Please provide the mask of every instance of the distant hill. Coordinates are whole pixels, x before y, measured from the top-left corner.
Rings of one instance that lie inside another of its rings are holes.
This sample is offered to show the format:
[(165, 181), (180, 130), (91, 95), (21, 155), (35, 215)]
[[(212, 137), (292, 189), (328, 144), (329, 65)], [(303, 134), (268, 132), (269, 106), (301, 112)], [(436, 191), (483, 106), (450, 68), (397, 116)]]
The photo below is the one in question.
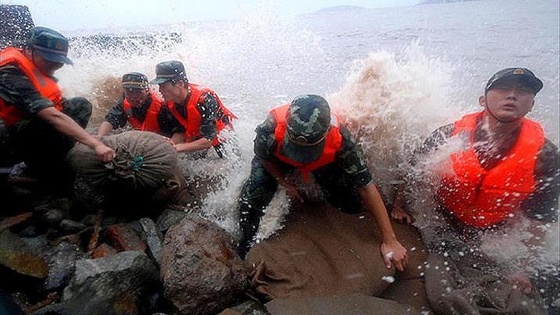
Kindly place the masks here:
[(358, 10), (364, 10), (365, 8), (360, 6), (350, 5), (342, 5), (338, 6), (334, 6), (321, 9), (316, 11), (317, 12), (335, 12), (339, 11)]
[(424, 0), (419, 2), (420, 5), (425, 4), (432, 4), (445, 3), (462, 2), (479, 1), (481, 0)]

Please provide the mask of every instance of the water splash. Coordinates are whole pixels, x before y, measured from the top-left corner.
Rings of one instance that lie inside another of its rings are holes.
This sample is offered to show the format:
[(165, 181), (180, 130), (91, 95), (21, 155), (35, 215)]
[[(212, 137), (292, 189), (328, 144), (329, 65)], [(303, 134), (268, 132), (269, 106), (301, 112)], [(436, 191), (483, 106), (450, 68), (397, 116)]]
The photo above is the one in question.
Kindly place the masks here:
[[(471, 95), (472, 90), (463, 86), (475, 82), (482, 84), (487, 74), (473, 74), (469, 69), (479, 69), (474, 62), (449, 61), (431, 56), (419, 43), (405, 44), (401, 50), (377, 50), (361, 55), (363, 49), (372, 49), (362, 41), (345, 51), (343, 38), (334, 39), (326, 52), (328, 32), (314, 33), (300, 20), (282, 20), (271, 9), (257, 12), (247, 12), (238, 19), (229, 21), (195, 22), (147, 28), (141, 31), (127, 32), (112, 29), (111, 36), (93, 38), (88, 34), (75, 34), (72, 38), (70, 56), (75, 62), (74, 67), (65, 67), (57, 73), (65, 96), (87, 96), (95, 102), (94, 122), (98, 122), (120, 95), (119, 80), (123, 73), (134, 71), (143, 72), (150, 78), (154, 77), (155, 63), (175, 58), (184, 62), (190, 81), (207, 85), (215, 90), (227, 106), (240, 117), (234, 126), (241, 153), (240, 157), (229, 160), (211, 159), (202, 163), (184, 158), (182, 162), (186, 174), (204, 174), (221, 178), (205, 200), (203, 211), (210, 218), (232, 233), (237, 231), (236, 204), (240, 188), (249, 172), (255, 126), (264, 119), (269, 109), (288, 101), (297, 95), (307, 93), (325, 94), (335, 112), (342, 115), (359, 144), (363, 147), (369, 166), (388, 204), (392, 199), (392, 181), (408, 175), (428, 180), (428, 187), (436, 183), (438, 175), (432, 172), (437, 160), (442, 160), (453, 151), (453, 145), (413, 168), (408, 163), (413, 151), (436, 127), (453, 121), (474, 108), (467, 105), (475, 103), (477, 95)], [(259, 237), (266, 238), (280, 228), (288, 202), (284, 192), (280, 190), (268, 208), (268, 217), (264, 218)], [(557, 130), (557, 112), (547, 107), (538, 106), (536, 117), (545, 117), (548, 133)], [(558, 225), (552, 225), (547, 233), (550, 255), (558, 257)], [(544, 91), (537, 102), (557, 104), (557, 94)], [(433, 207), (430, 196), (425, 195), (415, 201), (425, 209)], [(405, 30), (397, 29), (390, 31), (397, 35), (417, 32), (422, 37), (422, 29), (411, 28)], [(551, 90), (558, 90), (558, 75), (546, 80)], [(353, 31), (353, 37), (370, 36), (364, 31)], [(422, 213), (418, 223), (431, 218), (429, 213)], [(373, 35), (365, 41), (383, 42)], [(436, 45), (450, 45), (447, 40)], [(479, 46), (485, 46), (480, 35)], [(348, 65), (347, 59), (357, 59)], [(349, 50), (357, 53), (346, 56)], [(448, 36), (456, 36), (450, 31)]]
[(411, 44), (400, 54), (385, 52), (372, 52), (366, 59), (356, 61), (348, 75), (344, 86), (337, 92), (328, 97), (335, 111), (343, 116), (346, 124), (364, 151), (375, 180), (388, 200), (391, 200), (392, 192), (391, 181), (401, 179), (414, 150), (435, 128), (456, 118), (460, 109), (448, 103), (450, 72), (451, 67), (444, 62), (427, 56), (418, 44)]

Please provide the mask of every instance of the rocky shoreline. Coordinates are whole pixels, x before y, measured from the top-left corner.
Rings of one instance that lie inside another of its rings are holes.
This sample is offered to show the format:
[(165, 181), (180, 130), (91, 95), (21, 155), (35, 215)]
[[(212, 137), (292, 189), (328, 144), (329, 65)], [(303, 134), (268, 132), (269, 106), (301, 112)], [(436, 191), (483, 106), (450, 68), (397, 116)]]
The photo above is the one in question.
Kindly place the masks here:
[[(395, 271), (383, 271), (382, 264), (374, 259), (363, 272), (373, 274), (358, 281), (371, 288), (365, 291), (346, 287), (344, 279), (340, 280), (341, 286), (330, 280), (321, 284), (321, 270), (315, 271), (317, 284), (332, 291), (317, 292), (310, 287), (286, 291), (282, 284), (258, 274), (264, 264), (277, 273), (265, 249), (272, 246), (275, 252), (282, 251), (277, 245), (294, 238), (285, 234), (301, 235), (297, 228), (298, 223), (287, 223), (293, 226), (255, 247), (244, 262), (235, 252), (235, 241), (231, 235), (195, 211), (188, 213), (173, 207), (153, 208), (152, 215), (144, 217), (114, 216), (97, 207), (97, 212), (84, 213), (78, 200), (28, 197), (38, 196), (30, 182), (20, 183), (3, 190), (3, 200), (14, 206), (4, 208), (0, 223), (0, 272), (3, 276), (0, 291), (4, 292), (0, 310), (14, 303), (14, 314), (137, 314), (288, 314), (338, 314), (342, 308), (348, 314), (377, 314), (380, 306), (385, 308), (384, 314), (416, 314), (421, 309), (425, 315), (430, 313), (426, 300), (418, 299), (424, 295), (420, 276), (413, 266), (409, 272), (399, 275), (395, 284), (388, 284), (383, 275), (395, 276)], [(297, 215), (307, 216), (305, 229), (314, 229), (320, 236), (321, 222), (325, 215), (338, 223), (342, 220), (351, 220), (342, 226), (353, 230), (370, 229), (369, 225), (349, 226), (364, 218), (346, 217), (320, 205), (309, 205), (309, 209)], [(378, 256), (377, 251), (370, 253), (369, 245), (361, 245), (356, 250), (364, 255)], [(419, 250), (412, 256), (415, 263), (421, 263), (424, 254)], [(77, 184), (77, 195), (84, 197), (88, 193)], [(350, 268), (351, 255), (344, 268)], [(312, 216), (319, 218), (314, 222), (308, 221)], [(410, 234), (407, 238), (414, 239), (418, 235)]]

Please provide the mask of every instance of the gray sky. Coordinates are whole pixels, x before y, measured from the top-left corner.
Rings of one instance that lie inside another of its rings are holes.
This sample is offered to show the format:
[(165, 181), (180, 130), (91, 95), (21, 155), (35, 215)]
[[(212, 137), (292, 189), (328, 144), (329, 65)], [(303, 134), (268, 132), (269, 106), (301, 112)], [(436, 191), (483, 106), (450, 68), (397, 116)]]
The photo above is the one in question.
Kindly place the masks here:
[(312, 12), (326, 7), (340, 5), (356, 5), (368, 8), (372, 8), (396, 6), (408, 6), (417, 4), (420, 0), (257, 0), (98, 0), (0, 0), (1, 4), (19, 4), (28, 6), (36, 25), (45, 26), (62, 31), (69, 30), (126, 27), (130, 26), (179, 23), (187, 21), (225, 19), (245, 16), (251, 12), (257, 12), (261, 11), (274, 12), (280, 16), (289, 16), (297, 14)]

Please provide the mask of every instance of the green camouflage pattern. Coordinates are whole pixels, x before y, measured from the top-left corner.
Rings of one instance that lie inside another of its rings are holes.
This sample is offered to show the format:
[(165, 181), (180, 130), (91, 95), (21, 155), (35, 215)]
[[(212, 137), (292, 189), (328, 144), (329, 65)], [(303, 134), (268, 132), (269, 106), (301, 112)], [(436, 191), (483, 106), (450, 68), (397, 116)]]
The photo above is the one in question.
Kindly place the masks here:
[(67, 39), (61, 34), (51, 29), (46, 28), (42, 27), (36, 27), (31, 30), (28, 41), (28, 45), (38, 49), (47, 49), (53, 52), (66, 55), (68, 52), (69, 47), (69, 43)]
[(27, 41), (27, 46), (35, 51), (45, 59), (51, 62), (69, 64), (74, 64), (67, 56), (69, 47), (69, 43), (68, 39), (58, 32), (49, 28), (41, 27), (34, 27), (30, 32)]
[(132, 73), (127, 73), (122, 76), (122, 86), (123, 88), (134, 89), (148, 89), (149, 85), (148, 84), (148, 80), (147, 76), (141, 73), (135, 72), (130, 72)]
[(172, 61), (167, 61), (161, 62), (156, 65), (156, 78), (149, 83), (152, 84), (160, 84), (164, 83), (168, 81), (177, 81), (182, 80), (188, 82), (185, 69), (183, 63), (179, 61), (175, 60), (170, 60)]
[(287, 121), (287, 131), (291, 139), (297, 139), (309, 143), (313, 143), (319, 141), (326, 134), (329, 129), (331, 118), (330, 108), (328, 102), (320, 96), (316, 95), (302, 95), (295, 98), (290, 105)]

